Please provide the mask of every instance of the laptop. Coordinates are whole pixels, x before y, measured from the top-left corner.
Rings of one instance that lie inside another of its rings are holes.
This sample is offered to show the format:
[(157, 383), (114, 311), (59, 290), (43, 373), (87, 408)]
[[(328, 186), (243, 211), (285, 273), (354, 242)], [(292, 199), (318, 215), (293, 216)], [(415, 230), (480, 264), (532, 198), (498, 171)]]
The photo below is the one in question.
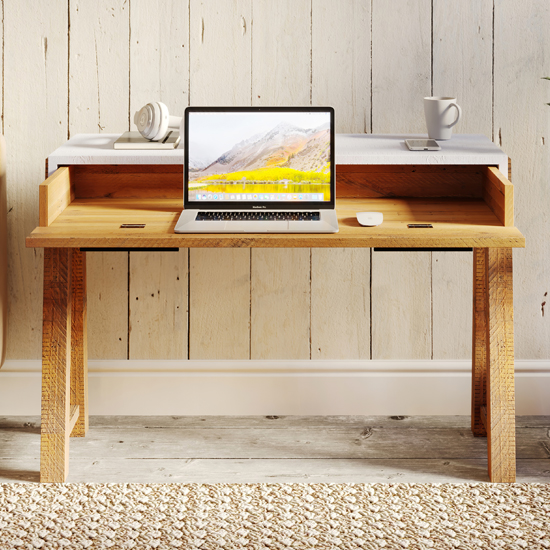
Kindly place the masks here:
[(187, 107), (184, 118), (184, 209), (175, 227), (175, 233), (337, 233), (338, 225), (335, 209), (334, 110), (329, 107)]

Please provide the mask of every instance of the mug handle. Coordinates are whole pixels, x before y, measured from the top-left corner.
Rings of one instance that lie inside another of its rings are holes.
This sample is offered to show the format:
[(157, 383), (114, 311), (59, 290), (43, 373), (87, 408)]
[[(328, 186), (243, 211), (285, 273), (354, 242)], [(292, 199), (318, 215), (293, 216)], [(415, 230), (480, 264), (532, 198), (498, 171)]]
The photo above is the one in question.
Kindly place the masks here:
[(456, 119), (452, 123), (448, 125), (448, 128), (452, 128), (453, 126), (457, 124), (461, 117), (461, 109), (459, 105), (455, 103), (452, 103), (448, 106), (451, 107), (456, 107), (457, 111), (458, 111)]

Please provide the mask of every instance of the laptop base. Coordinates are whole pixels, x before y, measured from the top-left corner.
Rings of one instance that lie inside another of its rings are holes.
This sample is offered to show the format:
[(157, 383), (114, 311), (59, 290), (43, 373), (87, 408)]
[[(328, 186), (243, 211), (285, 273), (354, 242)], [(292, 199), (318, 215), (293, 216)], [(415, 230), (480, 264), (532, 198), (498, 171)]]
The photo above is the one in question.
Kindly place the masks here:
[[(239, 221), (235, 220), (203, 221), (197, 221), (196, 217), (200, 210), (191, 209), (182, 211), (175, 228), (175, 233), (295, 233), (338, 233), (338, 223), (335, 209), (320, 210), (320, 221), (272, 221), (268, 220), (260, 221)], [(218, 210), (220, 214), (233, 212), (230, 210)], [(266, 214), (278, 211), (272, 210), (264, 210)]]

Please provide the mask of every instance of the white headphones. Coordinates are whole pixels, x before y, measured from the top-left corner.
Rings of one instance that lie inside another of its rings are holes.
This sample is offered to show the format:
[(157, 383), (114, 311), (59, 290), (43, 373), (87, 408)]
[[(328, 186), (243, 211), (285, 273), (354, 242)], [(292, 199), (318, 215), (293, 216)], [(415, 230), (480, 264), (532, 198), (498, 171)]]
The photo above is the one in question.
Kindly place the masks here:
[(182, 117), (170, 116), (166, 104), (159, 102), (149, 103), (134, 114), (134, 121), (140, 133), (143, 137), (152, 141), (159, 141), (165, 136), (169, 128), (175, 129), (179, 129), (182, 123)]

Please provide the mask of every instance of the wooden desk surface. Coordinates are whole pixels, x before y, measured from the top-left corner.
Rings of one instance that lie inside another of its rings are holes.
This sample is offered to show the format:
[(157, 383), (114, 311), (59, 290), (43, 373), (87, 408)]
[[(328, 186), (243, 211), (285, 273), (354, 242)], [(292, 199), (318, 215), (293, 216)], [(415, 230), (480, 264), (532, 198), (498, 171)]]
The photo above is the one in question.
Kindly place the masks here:
[[(452, 248), (525, 247), (525, 239), (516, 227), (504, 227), (486, 203), (482, 199), (383, 198), (337, 199), (336, 206), (340, 230), (335, 234), (176, 234), (173, 231), (182, 208), (182, 199), (121, 198), (80, 199), (76, 198), (48, 227), (37, 227), (26, 240), (27, 247), (146, 248), (228, 247), (232, 248), (325, 247)], [(355, 214), (359, 211), (382, 211), (385, 219), (381, 226), (370, 228), (359, 226)], [(407, 223), (433, 223), (433, 229), (408, 229)], [(144, 229), (121, 229), (121, 223), (146, 223)]]

